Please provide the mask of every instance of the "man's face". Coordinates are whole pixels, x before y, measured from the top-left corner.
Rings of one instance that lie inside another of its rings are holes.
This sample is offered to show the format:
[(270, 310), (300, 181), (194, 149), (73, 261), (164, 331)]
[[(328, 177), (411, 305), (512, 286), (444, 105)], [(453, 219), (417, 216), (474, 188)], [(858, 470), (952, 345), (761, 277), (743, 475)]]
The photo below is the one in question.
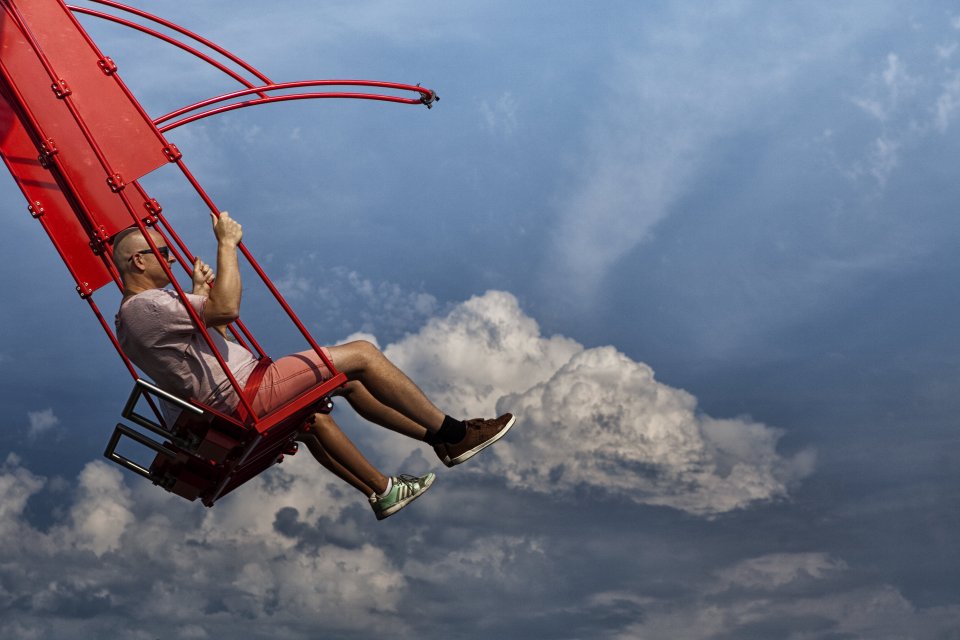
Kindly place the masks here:
[[(141, 249), (131, 257), (144, 271), (144, 274), (149, 276), (155, 283), (163, 283), (159, 286), (164, 286), (169, 283), (169, 279), (166, 274), (156, 255), (152, 251), (144, 240)], [(151, 235), (161, 254), (167, 252), (168, 254), (165, 260), (169, 266), (175, 261), (174, 255), (169, 250), (166, 243), (158, 233), (152, 231)]]

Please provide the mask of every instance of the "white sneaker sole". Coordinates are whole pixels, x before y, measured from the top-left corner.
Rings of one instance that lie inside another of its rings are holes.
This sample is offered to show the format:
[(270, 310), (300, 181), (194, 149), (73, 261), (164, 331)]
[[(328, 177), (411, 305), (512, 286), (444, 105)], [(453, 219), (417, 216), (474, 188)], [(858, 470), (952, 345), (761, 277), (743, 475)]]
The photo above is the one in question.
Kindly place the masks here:
[(505, 427), (492, 438), (472, 449), (467, 451), (452, 459), (446, 457), (442, 460), (447, 467), (452, 467), (464, 462), (478, 453), (487, 447), (495, 443), (505, 435), (512, 427), (516, 421), (516, 416), (512, 416)]

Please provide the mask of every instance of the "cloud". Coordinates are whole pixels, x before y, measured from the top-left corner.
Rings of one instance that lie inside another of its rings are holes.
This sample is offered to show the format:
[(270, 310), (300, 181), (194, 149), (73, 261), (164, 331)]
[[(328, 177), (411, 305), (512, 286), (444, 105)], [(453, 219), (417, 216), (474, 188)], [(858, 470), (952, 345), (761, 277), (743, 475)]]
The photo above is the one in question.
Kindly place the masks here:
[(483, 126), (490, 133), (500, 133), (505, 136), (513, 134), (517, 127), (517, 102), (511, 92), (507, 91), (500, 95), (494, 103), (483, 100), (480, 105)]
[(225, 499), (212, 510), (204, 510), (138, 480), (128, 488), (119, 469), (96, 461), (83, 468), (62, 519), (44, 530), (31, 525), (25, 511), (28, 500), (42, 491), (47, 482), (24, 468), (19, 459), (11, 455), (0, 469), (0, 555), (17, 561), (0, 563), (0, 638), (97, 637), (131, 625), (153, 631), (139, 636), (134, 632), (123, 637), (215, 637), (225, 626), (248, 637), (308, 637), (311, 626), (382, 634), (390, 628), (407, 583), (385, 551), (357, 537), (349, 547), (325, 540), (311, 547), (301, 547), (297, 538), (278, 530), (278, 514), (283, 510), (311, 523), (321, 516), (341, 521), (341, 528), (357, 517), (372, 524), (372, 514), (343, 511), (358, 502), (353, 493), (347, 499), (335, 480), (306, 458), (289, 462), (244, 487), (242, 499)]
[(620, 638), (642, 638), (646, 640), (766, 637), (789, 638), (799, 640), (832, 637), (851, 637), (890, 640), (907, 637), (923, 640), (944, 637), (944, 633), (960, 624), (960, 607), (953, 605), (919, 609), (896, 588), (886, 585), (850, 585), (847, 565), (841, 560), (820, 552), (772, 554), (742, 561), (721, 571), (712, 579), (703, 584), (692, 597), (662, 599), (617, 592), (596, 594), (590, 601), (590, 608), (609, 612), (633, 608), (633, 621), (611, 637)]
[(876, 75), (871, 82), (873, 86), (871, 95), (867, 97), (854, 98), (854, 103), (866, 112), (881, 122), (886, 121), (893, 116), (900, 104), (903, 97), (907, 96), (916, 88), (918, 81), (907, 73), (904, 64), (899, 56), (895, 53), (888, 53), (886, 57), (886, 64), (882, 72)]
[(496, 447), (485, 467), (517, 488), (554, 495), (589, 487), (640, 504), (663, 505), (700, 515), (711, 515), (786, 496), (790, 486), (813, 471), (813, 452), (805, 451), (788, 458), (775, 450), (782, 432), (745, 418), (716, 419), (698, 412), (694, 396), (657, 381), (651, 368), (609, 347), (587, 348), (562, 336), (542, 337), (536, 321), (523, 313), (512, 294), (493, 291), (461, 304), (445, 317), (432, 319), (421, 331), (385, 348), (387, 356), (409, 374), (440, 407), (451, 414), (474, 417), (509, 411), (518, 416), (518, 424), (508, 437), (509, 445)]
[(940, 133), (945, 133), (951, 122), (958, 107), (960, 107), (960, 73), (955, 73), (952, 77), (945, 81), (942, 86), (942, 91), (936, 100), (935, 115), (935, 126)]
[(29, 425), (27, 434), (29, 441), (34, 441), (42, 435), (48, 432), (59, 424), (60, 420), (54, 413), (52, 408), (48, 408), (41, 410), (28, 412)]
[[(555, 263), (549, 264), (545, 279), (555, 281), (559, 267), (564, 288), (588, 300), (605, 274), (627, 253), (651, 239), (656, 228), (699, 183), (704, 166), (708, 169), (718, 143), (748, 132), (761, 131), (777, 114), (792, 110), (793, 104), (783, 104), (783, 97), (823, 60), (834, 57), (853, 34), (840, 35), (828, 25), (834, 21), (846, 23), (848, 17), (830, 11), (814, 13), (766, 12), (759, 4), (723, 2), (692, 8), (677, 3), (649, 23), (657, 25), (655, 34), (641, 30), (628, 42), (614, 42), (596, 88), (579, 142), (578, 159), (570, 180), (559, 187), (557, 221), (553, 235)], [(780, 130), (796, 124), (783, 122), (774, 127)]]
[(847, 569), (847, 564), (824, 553), (777, 553), (748, 559), (719, 571), (716, 576), (716, 582), (708, 588), (710, 593), (719, 593), (735, 589), (746, 589), (768, 591), (776, 590), (801, 581), (819, 580)]

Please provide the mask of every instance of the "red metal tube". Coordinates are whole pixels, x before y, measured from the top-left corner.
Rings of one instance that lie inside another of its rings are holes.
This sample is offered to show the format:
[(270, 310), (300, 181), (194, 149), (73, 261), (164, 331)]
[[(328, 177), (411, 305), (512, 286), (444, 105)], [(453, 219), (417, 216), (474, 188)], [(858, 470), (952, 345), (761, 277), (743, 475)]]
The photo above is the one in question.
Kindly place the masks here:
[[(189, 302), (184, 291), (176, 279), (166, 260), (162, 259), (157, 246), (144, 224), (139, 218), (135, 218), (135, 222), (149, 245), (160, 265), (166, 274), (194, 324), (203, 337), (231, 385), (235, 391), (243, 408), (254, 424), (256, 423), (256, 417), (249, 402), (246, 398), (241, 387), (221, 354), (214, 344), (207, 330), (203, 320)], [(120, 197), (125, 197), (121, 190)]]
[(382, 101), (406, 104), (423, 104), (420, 100), (404, 98), (393, 96), (355, 93), (318, 93), (314, 94), (296, 94), (270, 97), (226, 105), (209, 111), (198, 113), (160, 128), (160, 133), (165, 133), (188, 123), (221, 113), (255, 105), (292, 100), (328, 98), (347, 98)]
[[(419, 86), (376, 81), (360, 80), (309, 80), (272, 84), (259, 87), (251, 87), (212, 98), (195, 103), (164, 115), (154, 120), (157, 125), (189, 112), (220, 102), (255, 93), (265, 97), (265, 92), (298, 88), (326, 86), (356, 86), (386, 88), (420, 93), (423, 98), (429, 98), (433, 95), (432, 91)], [(420, 104), (423, 100), (410, 101), (404, 103), (413, 104)], [(369, 95), (350, 93), (347, 96)]]
[[(214, 43), (176, 24), (138, 9), (133, 8), (111, 0), (90, 0), (90, 1), (136, 15), (166, 27), (190, 38), (217, 52), (244, 69), (266, 84), (273, 84), (271, 80), (255, 68), (234, 54)], [(74, 9), (71, 5), (69, 8)]]
[(81, 7), (67, 5), (72, 12), (83, 14), (114, 22), (133, 29), (140, 31), (177, 47), (213, 66), (226, 74), (246, 87), (254, 88), (253, 84), (243, 77), (219, 62), (197, 50), (166, 35), (134, 22), (112, 15)]
[(91, 296), (87, 300), (92, 310), (107, 334), (111, 342), (117, 351), (134, 380), (140, 379), (132, 363), (123, 351), (116, 336), (104, 318)]
[[(231, 323), (230, 328), (240, 345), (249, 350), (251, 350), (249, 346), (244, 342), (244, 337), (249, 341), (260, 357), (266, 356), (265, 352), (250, 332), (242, 321), (238, 318), (235, 323)], [(158, 212), (156, 216), (160, 224), (167, 232), (184, 254), (189, 265), (188, 272), (192, 278), (192, 266), (195, 260), (195, 256), (191, 253), (184, 242), (169, 223), (163, 214)], [(233, 328), (233, 324), (236, 324), (239, 332)], [(239, 333), (243, 334), (242, 338)]]
[[(334, 376), (338, 373), (333, 364), (313, 338), (260, 266), (247, 249), (245, 243), (241, 242), (238, 247), (243, 255), (294, 324), (311, 347), (318, 355)], [(183, 162), (178, 159), (177, 164), (188, 180), (207, 205), (209, 209), (215, 216), (219, 217), (219, 210)]]

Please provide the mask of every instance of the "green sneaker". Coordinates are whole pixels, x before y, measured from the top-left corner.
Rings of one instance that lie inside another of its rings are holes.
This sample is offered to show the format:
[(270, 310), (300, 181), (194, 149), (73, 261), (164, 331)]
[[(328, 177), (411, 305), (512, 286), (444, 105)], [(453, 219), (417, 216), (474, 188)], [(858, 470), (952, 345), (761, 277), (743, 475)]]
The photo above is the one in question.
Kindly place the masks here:
[(381, 497), (375, 494), (368, 497), (378, 521), (384, 519), (395, 513), (425, 492), (433, 483), (436, 476), (432, 472), (420, 477), (402, 475), (391, 478), (392, 483), (391, 490)]

